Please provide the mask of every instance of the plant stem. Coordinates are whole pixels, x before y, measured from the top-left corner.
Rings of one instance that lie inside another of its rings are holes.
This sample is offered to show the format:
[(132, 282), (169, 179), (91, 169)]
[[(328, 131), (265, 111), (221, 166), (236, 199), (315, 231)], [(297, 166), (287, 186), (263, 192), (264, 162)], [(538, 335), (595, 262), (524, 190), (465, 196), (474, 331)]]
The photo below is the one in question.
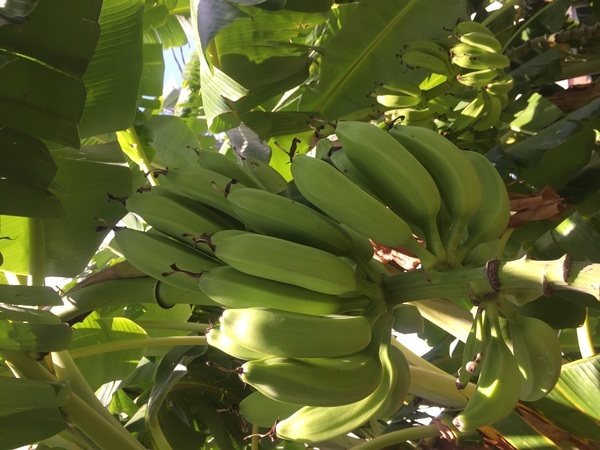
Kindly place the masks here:
[(596, 354), (593, 342), (592, 337), (591, 329), (589, 319), (589, 311), (586, 307), (586, 313), (584, 323), (579, 327), (576, 330), (579, 348), (582, 358), (592, 357)]
[(390, 446), (402, 443), (411, 440), (419, 440), (430, 437), (436, 437), (441, 435), (441, 434), (436, 425), (428, 425), (426, 426), (418, 426), (392, 432), (379, 436), (371, 440), (353, 447), (353, 450), (378, 450)]
[(587, 293), (600, 300), (600, 264), (572, 260), (567, 257), (551, 261), (536, 261), (523, 258), (518, 260), (503, 262), (497, 260), (485, 267), (473, 268), (460, 268), (450, 271), (431, 271), (425, 274), (421, 269), (385, 278), (383, 282), (383, 288), (388, 307), (392, 308), (407, 301), (415, 301), (432, 298), (455, 298), (474, 297), (479, 299), (492, 298), (500, 291), (507, 293), (523, 291), (537, 291), (541, 296), (546, 295), (553, 290), (572, 290)]
[(169, 336), (171, 337), (126, 340), (114, 342), (109, 342), (79, 349), (75, 349), (70, 352), (73, 359), (75, 359), (110, 352), (135, 349), (153, 347), (169, 347), (179, 345), (185, 346), (190, 345), (206, 346), (207, 342), (205, 336)]
[(143, 328), (156, 329), (181, 330), (201, 333), (203, 334), (210, 325), (205, 323), (197, 323), (180, 321), (170, 320), (135, 320), (134, 322)]
[(45, 249), (45, 241), (44, 220), (40, 218), (28, 218), (29, 230), (29, 273), (31, 277), (31, 284), (34, 286), (45, 286), (45, 264), (46, 260)]

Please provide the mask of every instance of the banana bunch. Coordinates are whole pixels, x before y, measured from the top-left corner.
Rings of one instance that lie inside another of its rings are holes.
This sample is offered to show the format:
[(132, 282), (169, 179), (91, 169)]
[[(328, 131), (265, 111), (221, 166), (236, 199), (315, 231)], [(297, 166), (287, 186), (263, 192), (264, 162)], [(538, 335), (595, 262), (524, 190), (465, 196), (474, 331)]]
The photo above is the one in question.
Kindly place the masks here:
[(453, 64), (461, 69), (456, 78), (459, 83), (470, 88), (477, 88), (477, 94), (469, 103), (460, 110), (456, 119), (452, 124), (452, 130), (459, 131), (471, 126), (476, 131), (489, 129), (495, 125), (508, 101), (508, 93), (512, 87), (512, 77), (503, 73), (503, 69), (510, 67), (509, 58), (501, 53), (502, 45), (488, 28), (477, 22), (465, 21), (457, 24), (454, 30), (458, 42), (450, 48), (450, 59)]
[[(519, 401), (534, 401), (543, 397), (554, 387), (560, 375), (562, 360), (559, 341), (556, 332), (543, 321), (522, 315), (500, 296), (498, 300), (489, 300), (481, 303), (477, 308), (471, 329), (466, 341), (456, 383), (457, 389), (463, 389), (470, 380), (473, 375), (479, 374), (476, 391), (469, 400), (464, 410), (455, 417), (453, 423), (461, 431), (468, 431), (497, 422), (505, 417), (512, 411)], [(500, 310), (508, 319), (510, 339), (504, 339), (500, 323)]]
[(448, 51), (445, 43), (440, 43), (433, 40), (417, 40), (405, 45), (399, 56), (404, 64), (408, 67), (414, 69), (420, 69), (430, 73), (443, 75), (450, 79), (455, 78), (456, 72), (451, 62)]

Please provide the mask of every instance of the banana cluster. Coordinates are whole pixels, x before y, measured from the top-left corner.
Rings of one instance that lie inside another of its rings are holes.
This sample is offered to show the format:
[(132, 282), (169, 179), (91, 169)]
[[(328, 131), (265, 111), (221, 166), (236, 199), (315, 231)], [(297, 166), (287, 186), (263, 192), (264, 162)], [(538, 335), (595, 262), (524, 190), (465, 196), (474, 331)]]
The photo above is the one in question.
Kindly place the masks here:
[[(416, 40), (405, 45), (399, 55), (402, 62), (408, 69), (418, 69), (430, 75), (421, 85), (404, 81), (392, 81), (378, 85), (371, 95), (375, 97), (380, 107), (386, 110), (392, 109), (395, 117), (402, 117), (402, 123), (436, 129), (436, 118), (443, 116), (445, 121), (449, 121), (451, 131), (460, 131), (468, 128), (477, 131), (483, 131), (495, 126), (499, 119), (502, 109), (508, 104), (508, 92), (513, 88), (513, 79), (503, 71), (511, 65), (507, 56), (502, 54), (502, 45), (491, 31), (481, 23), (470, 21), (463, 21), (456, 25), (451, 35), (444, 39), (430, 40)], [(448, 86), (455, 86), (450, 93), (443, 89), (441, 95), (431, 95), (444, 83)], [(467, 100), (446, 104), (445, 94), (449, 94), (458, 99), (465, 98)]]
[(501, 328), (498, 302), (495, 300), (482, 302), (476, 311), (472, 327), (466, 341), (456, 383), (457, 389), (463, 389), (470, 380), (472, 376), (478, 374), (477, 388), (464, 410), (455, 417), (453, 423), (461, 431), (468, 431), (495, 423), (507, 416), (515, 407), (519, 401), (534, 401), (543, 397), (554, 387), (560, 375), (562, 362), (560, 342), (556, 332), (543, 321), (522, 315), (506, 302), (500, 302), (500, 308), (508, 320), (508, 336), (505, 341)]

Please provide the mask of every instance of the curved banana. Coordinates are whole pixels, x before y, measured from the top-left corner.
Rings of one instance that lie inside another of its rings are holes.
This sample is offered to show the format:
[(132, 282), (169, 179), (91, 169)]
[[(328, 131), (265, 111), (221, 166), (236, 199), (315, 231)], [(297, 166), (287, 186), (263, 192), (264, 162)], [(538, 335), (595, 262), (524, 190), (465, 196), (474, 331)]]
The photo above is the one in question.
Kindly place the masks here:
[(458, 82), (466, 86), (470, 87), (481, 88), (485, 86), (489, 83), (493, 81), (501, 72), (497, 69), (483, 69), (481, 70), (471, 71), (459, 74), (456, 78)]
[(172, 270), (171, 265), (176, 264), (180, 269), (195, 273), (199, 273), (222, 265), (220, 262), (175, 240), (153, 233), (139, 231), (131, 229), (122, 229), (115, 232), (113, 242), (117, 244), (118, 249), (132, 265), (139, 270), (160, 281), (193, 292), (199, 292), (197, 280), (186, 275), (179, 274), (165, 275)]
[(406, 358), (400, 349), (392, 345), (390, 348), (390, 357), (395, 366), (396, 372), (396, 378), (393, 390), (390, 393), (385, 401), (375, 415), (377, 419), (386, 421), (392, 418), (403, 406), (411, 384), (411, 372)]
[(418, 108), (401, 108), (391, 111), (395, 117), (400, 119), (396, 122), (406, 125), (418, 126), (431, 129), (435, 129), (433, 111), (427, 107), (422, 107)]
[(363, 122), (345, 121), (337, 125), (336, 134), (349, 158), (355, 166), (369, 178), (378, 195), (392, 211), (410, 223), (420, 228), (424, 235), (428, 250), (442, 260), (446, 257), (436, 223), (436, 218), (441, 205), (441, 198), (437, 186), (429, 173), (415, 157), (401, 144), (389, 134), (375, 126)]
[(195, 244), (191, 236), (204, 233), (211, 234), (233, 225), (233, 221), (229, 220), (207, 206), (198, 202), (192, 205), (190, 200), (175, 193), (170, 189), (160, 186), (156, 186), (147, 191), (142, 191), (133, 194), (127, 198), (125, 203), (127, 210), (134, 213), (143, 218), (146, 223), (162, 233), (166, 235), (189, 245)]
[(462, 21), (457, 23), (453, 30), (454, 34), (459, 36), (462, 35), (473, 32), (479, 32), (488, 34), (494, 36), (493, 32), (484, 25), (478, 22), (472, 21)]
[(245, 274), (229, 266), (225, 266), (208, 270), (201, 275), (198, 282), (199, 289), (215, 302), (226, 308), (264, 307), (314, 315), (322, 315), (339, 314), (343, 312), (362, 310), (368, 307), (371, 301), (368, 297), (363, 296), (344, 298), (320, 293), (289, 284), (269, 280)]
[(207, 340), (208, 344), (237, 359), (248, 361), (251, 360), (260, 359), (270, 356), (263, 353), (251, 350), (243, 346), (243, 345), (223, 334), (219, 327), (213, 327), (206, 331), (205, 336)]
[(216, 172), (230, 179), (236, 179), (245, 186), (258, 189), (265, 189), (265, 186), (257, 180), (247, 167), (237, 163), (234, 159), (216, 151), (202, 150), (198, 152), (198, 163), (202, 168)]
[(252, 158), (247, 158), (243, 160), (243, 166), (264, 186), (266, 190), (278, 194), (284, 192), (287, 188), (288, 183), (284, 177), (274, 168), (270, 166), (268, 162)]
[(527, 401), (535, 401), (541, 399), (551, 391), (558, 381), (561, 372), (562, 362), (561, 344), (556, 331), (545, 322), (536, 318), (524, 316), (516, 311), (509, 316), (509, 326), (513, 352), (521, 373), (521, 385), (520, 400)]
[[(318, 208), (334, 219), (363, 235), (381, 244), (391, 247), (405, 246), (409, 248), (424, 260), (424, 264), (429, 262), (433, 257), (423, 250), (413, 238), (411, 229), (405, 221), (368, 193), (333, 167), (321, 160), (304, 155), (296, 155), (293, 160), (291, 171), (297, 187), (304, 197)], [(381, 133), (388, 134), (381, 129)]]
[(216, 172), (199, 167), (194, 168), (182, 168), (166, 169), (162, 172), (158, 172), (159, 174), (164, 172), (164, 178), (161, 185), (167, 186), (176, 190), (185, 196), (203, 203), (239, 220), (232, 209), (226, 198), (226, 193), (245, 186), (235, 180), (222, 175)]
[(269, 236), (246, 232), (222, 240), (215, 245), (215, 254), (217, 258), (239, 271), (251, 275), (290, 284), (326, 294), (341, 295), (358, 292), (362, 286), (355, 274), (353, 267), (343, 259), (323, 250), (281, 239)]
[(303, 407), (303, 405), (292, 404), (278, 401), (268, 397), (258, 391), (255, 391), (242, 400), (238, 405), (237, 409), (241, 417), (246, 421), (256, 426), (270, 429), (274, 426), (276, 422), (285, 419)]
[(479, 307), (476, 311), (472, 326), (469, 333), (463, 350), (461, 366), (458, 371), (458, 375), (456, 381), (456, 386), (460, 391), (466, 387), (479, 366), (482, 362), (487, 344), (484, 315), (484, 309)]
[(495, 36), (491, 34), (486, 32), (476, 31), (465, 33), (458, 36), (458, 39), (462, 42), (481, 49), (487, 52), (492, 53), (498, 53), (502, 51), (502, 44), (497, 40)]
[(423, 100), (419, 97), (415, 97), (406, 95), (396, 94), (380, 94), (375, 97), (378, 103), (383, 106), (394, 109), (401, 108), (406, 108), (413, 107), (419, 105)]
[(344, 435), (359, 427), (376, 415), (385, 403), (387, 398), (394, 389), (396, 380), (396, 368), (390, 356), (390, 350), (391, 326), (394, 318), (389, 314), (384, 314), (374, 323), (374, 338), (379, 342), (378, 355), (383, 371), (380, 383), (372, 393), (363, 399), (346, 405), (328, 407), (306, 406), (284, 420), (279, 422), (276, 427), (276, 435), (281, 438), (306, 443), (326, 441), (340, 435)]
[(502, 105), (501, 100), (497, 96), (489, 94), (486, 90), (482, 90), (481, 93), (484, 100), (484, 105), (483, 112), (473, 125), (473, 129), (476, 131), (481, 131), (486, 130), (494, 126), (500, 118), (502, 110)]
[(359, 352), (367, 346), (371, 339), (371, 328), (367, 319), (363, 316), (350, 316), (338, 315), (318, 316), (264, 308), (245, 308), (243, 309), (228, 309), (223, 312), (220, 319), (220, 329), (224, 335), (250, 349), (268, 355), (298, 358), (323, 358), (344, 356)]
[(451, 60), (452, 63), (462, 68), (475, 70), (488, 69), (502, 69), (510, 66), (510, 60), (504, 55), (497, 53), (487, 53), (477, 53), (473, 54), (463, 53), (453, 53)]
[(468, 237), (462, 244), (456, 259), (460, 262), (467, 254), (479, 244), (498, 239), (506, 229), (510, 218), (510, 202), (504, 181), (492, 163), (484, 156), (476, 152), (465, 152), (465, 156), (469, 159), (476, 172), (482, 188), (483, 197), (480, 208), (470, 219), (468, 225)]
[(502, 94), (506, 94), (511, 91), (514, 85), (514, 79), (509, 74), (505, 74), (500, 76), (485, 86), (486, 91), (491, 94), (497, 96)]
[(447, 53), (443, 56), (432, 55), (432, 54), (421, 51), (407, 49), (400, 54), (400, 57), (405, 64), (411, 68), (421, 69), (429, 72), (449, 76), (453, 75), (447, 63), (447, 60), (449, 56)]
[(394, 81), (380, 84), (374, 89), (373, 93), (376, 95), (380, 95), (395, 94), (414, 97), (420, 99), (422, 94), (421, 90), (417, 84), (408, 81), (402, 80), (396, 80)]
[(390, 135), (403, 145), (426, 169), (433, 178), (446, 207), (452, 218), (452, 224), (446, 246), (447, 254), (453, 254), (459, 244), (463, 230), (467, 225), (470, 219), (479, 209), (482, 199), (482, 188), (477, 173), (464, 152), (450, 141), (434, 131), (419, 127), (401, 126), (390, 129)]
[(247, 188), (234, 191), (227, 198), (236, 213), (251, 230), (263, 234), (318, 248), (340, 256), (353, 256), (355, 252), (354, 244), (348, 233), (335, 222), (328, 217), (303, 204), (276, 194), (256, 189)]
[[(376, 197), (374, 190), (370, 185), (370, 182), (366, 176), (356, 168), (348, 158), (343, 148), (339, 147), (330, 152), (329, 158), (334, 167), (352, 181), (356, 185), (361, 188), (372, 196)], [(295, 157), (298, 158), (300, 154)]]
[(481, 427), (492, 425), (507, 416), (518, 404), (521, 387), (519, 367), (513, 355), (506, 345), (502, 337), (498, 315), (498, 307), (494, 300), (486, 302), (483, 306), (490, 321), (491, 332), (482, 363), (477, 388), (464, 410), (455, 417), (453, 424), (462, 432), (471, 431)]
[(485, 100), (481, 91), (480, 91), (472, 101), (468, 103), (465, 107), (461, 109), (458, 115), (451, 125), (451, 129), (454, 131), (461, 131), (472, 125), (478, 121), (483, 113), (485, 108)]
[(372, 339), (370, 344), (363, 350), (355, 354), (336, 358), (301, 358), (273, 357), (245, 362), (240, 368), (240, 379), (265, 395), (274, 399), (290, 403), (299, 403), (309, 406), (336, 406), (356, 402), (371, 394), (379, 385), (382, 375), (382, 367), (377, 355), (378, 339)]

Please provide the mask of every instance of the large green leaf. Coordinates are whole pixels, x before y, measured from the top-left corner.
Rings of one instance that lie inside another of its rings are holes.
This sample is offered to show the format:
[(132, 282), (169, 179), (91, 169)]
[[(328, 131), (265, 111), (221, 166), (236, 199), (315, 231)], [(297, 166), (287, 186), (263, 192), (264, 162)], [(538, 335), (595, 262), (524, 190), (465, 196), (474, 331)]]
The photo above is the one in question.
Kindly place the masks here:
[(122, 317), (108, 318), (101, 318), (95, 311), (82, 322), (74, 325), (74, 332), (72, 342), (69, 351), (74, 352), (75, 357), (80, 352), (91, 353), (91, 356), (85, 356), (76, 359), (77, 365), (91, 387), (95, 390), (106, 382), (124, 379), (134, 371), (145, 350), (144, 347), (95, 354), (94, 348), (101, 344), (116, 343), (127, 340), (138, 340), (148, 338), (143, 329), (130, 320)]
[(20, 412), (0, 417), (0, 448), (5, 449), (12, 449), (22, 447), (53, 436), (59, 433), (65, 429), (67, 425), (61, 412), (58, 408), (40, 408)]
[(57, 324), (39, 323), (19, 322), (0, 319), (0, 350), (8, 350), (34, 352), (48, 352), (64, 350), (68, 347), (72, 335), (71, 328), (66, 324), (59, 323)]
[(84, 78), (88, 93), (83, 116), (80, 126), (80, 133), (84, 137), (125, 129), (131, 126), (134, 120), (143, 66), (142, 36), (143, 32), (143, 0), (104, 0), (100, 17), (101, 33), (94, 57)]
[(458, 19), (466, 17), (466, 1), (431, 0), (426, 2), (415, 0), (365, 0), (359, 4), (341, 30), (329, 42), (325, 49), (319, 83), (315, 89), (306, 92), (299, 107), (304, 110), (316, 110), (321, 112), (323, 118), (334, 120), (370, 108), (372, 100), (366, 95), (373, 89), (374, 83), (402, 78), (417, 77), (425, 78), (425, 73), (407, 72), (396, 56), (406, 44), (414, 40), (446, 36)]
[(41, 286), (0, 285), (0, 302), (7, 304), (33, 306), (57, 306), (63, 303), (58, 293), (49, 287)]
[(43, 381), (24, 379), (18, 379), (6, 377), (0, 377), (0, 415), (38, 408), (50, 408), (63, 406), (69, 401), (70, 389), (66, 383), (52, 383)]
[(186, 167), (197, 163), (197, 156), (193, 150), (199, 147), (198, 139), (195, 134), (186, 123), (183, 119), (175, 116), (159, 115), (153, 115), (147, 123), (147, 127), (151, 134), (152, 146), (155, 152), (153, 162), (166, 167)]

